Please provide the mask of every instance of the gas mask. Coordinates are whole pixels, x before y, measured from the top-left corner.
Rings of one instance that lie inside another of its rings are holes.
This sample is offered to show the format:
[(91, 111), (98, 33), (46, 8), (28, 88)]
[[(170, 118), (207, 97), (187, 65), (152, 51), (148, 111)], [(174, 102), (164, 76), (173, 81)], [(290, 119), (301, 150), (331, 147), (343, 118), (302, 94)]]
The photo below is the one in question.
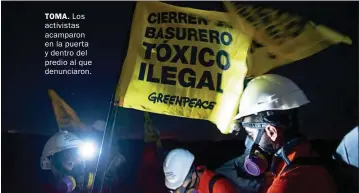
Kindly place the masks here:
[[(253, 176), (259, 176), (268, 170), (270, 164), (271, 158), (270, 160), (271, 154), (272, 153), (264, 151), (261, 147), (260, 149), (259, 143), (265, 130), (264, 129), (267, 124), (268, 123), (239, 123), (244, 127), (257, 128), (258, 130), (258, 134), (256, 138), (252, 144), (248, 145), (250, 148), (250, 152), (248, 156), (246, 156), (244, 164), (244, 168), (248, 174), (252, 175)], [(246, 142), (246, 146), (250, 139), (247, 137)]]
[(278, 150), (265, 150), (259, 146), (259, 143), (265, 130), (265, 126), (269, 123), (242, 123), (243, 127), (258, 128), (258, 134), (252, 146), (251, 147), (249, 155), (245, 157), (244, 167), (247, 173), (254, 176), (259, 176), (268, 170), (272, 163), (271, 164), (273, 157), (277, 157), (283, 160), (288, 165), (291, 163), (285, 153), (293, 147), (304, 140), (300, 137), (297, 137), (287, 142), (283, 147)]
[(88, 192), (92, 189), (94, 182), (94, 174), (91, 172), (89, 172), (84, 175), (80, 176), (66, 176), (62, 178), (63, 179), (59, 181), (56, 188), (57, 189), (59, 193), (63, 193), (80, 192)]
[(270, 157), (269, 154), (260, 149), (258, 144), (253, 144), (253, 145), (250, 151), (250, 154), (246, 156), (244, 164), (244, 168), (248, 174), (252, 175), (253, 176), (259, 176), (265, 172), (269, 167), (269, 161), (268, 157)]
[(59, 193), (82, 192), (87, 192), (92, 189), (94, 182), (94, 173), (90, 171), (86, 168), (86, 162), (80, 158), (78, 153), (78, 149), (74, 148), (60, 152), (54, 155), (51, 159), (54, 173), (58, 181), (56, 187)]
[[(292, 127), (294, 123), (292, 117), (285, 113), (274, 116), (273, 111), (265, 111), (267, 112), (257, 114), (262, 121), (257, 122), (258, 118), (255, 122), (244, 122), (245, 117), (243, 117), (236, 122), (236, 128), (238, 131), (243, 130), (246, 128), (258, 129), (258, 134), (254, 140), (253, 144), (250, 148), (250, 153), (245, 159), (244, 167), (248, 174), (255, 176), (259, 176), (268, 170), (271, 165), (271, 171), (273, 171), (272, 167), (276, 167), (270, 162), (273, 162), (273, 158), (279, 158), (284, 161), (288, 165), (290, 162), (285, 153), (289, 151), (292, 147), (299, 143), (301, 140), (299, 136), (295, 136), (280, 148), (278, 149), (270, 149), (266, 147), (260, 147), (259, 144), (265, 131), (265, 128), (269, 125), (273, 126), (277, 128), (288, 128)], [(250, 141), (246, 141), (246, 145), (250, 146)], [(251, 121), (251, 119), (247, 120)]]

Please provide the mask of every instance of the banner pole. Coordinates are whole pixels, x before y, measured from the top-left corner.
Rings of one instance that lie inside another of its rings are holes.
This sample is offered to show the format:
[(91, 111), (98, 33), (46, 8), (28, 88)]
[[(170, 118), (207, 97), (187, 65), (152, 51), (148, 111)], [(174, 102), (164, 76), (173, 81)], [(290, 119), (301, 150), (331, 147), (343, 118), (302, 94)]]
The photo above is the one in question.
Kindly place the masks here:
[(117, 113), (119, 107), (114, 106), (115, 100), (115, 94), (113, 94), (110, 104), (108, 116), (107, 118), (105, 130), (103, 136), (100, 150), (100, 154), (98, 160), (96, 169), (94, 187), (92, 191), (93, 192), (97, 193), (101, 193), (103, 188), (104, 181), (106, 169), (106, 167), (108, 164), (110, 156), (111, 148), (113, 140), (114, 131), (116, 123)]
[[(113, 94), (111, 98), (109, 110), (107, 118), (106, 125), (101, 144), (100, 154), (98, 160), (95, 175), (95, 179), (93, 189), (90, 191), (96, 193), (101, 193), (103, 189), (103, 186), (106, 172), (106, 168), (109, 162), (111, 149), (113, 138), (115, 131), (116, 122), (118, 111), (120, 107), (116, 105), (116, 93), (118, 86), (118, 80), (119, 82), (118, 78), (116, 84)], [(124, 53), (128, 50), (128, 46), (129, 42), (128, 41), (126, 47), (125, 45), (125, 50), (122, 52)], [(122, 66), (121, 67), (119, 71), (119, 75), (116, 77), (120, 77), (122, 72)], [(125, 56), (122, 61), (122, 65), (123, 62), (127, 56)], [(129, 32), (130, 34), (131, 28), (128, 28)], [(137, 4), (137, 2), (136, 1), (135, 4), (135, 8)]]

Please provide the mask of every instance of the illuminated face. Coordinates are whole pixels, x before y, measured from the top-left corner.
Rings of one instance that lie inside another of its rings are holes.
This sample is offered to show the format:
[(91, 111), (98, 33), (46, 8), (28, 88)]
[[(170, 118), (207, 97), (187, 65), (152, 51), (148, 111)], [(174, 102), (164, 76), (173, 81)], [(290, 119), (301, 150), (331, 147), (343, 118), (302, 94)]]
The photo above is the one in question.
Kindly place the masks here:
[(249, 138), (253, 141), (255, 142), (256, 138), (257, 139), (260, 129), (263, 129), (264, 131), (263, 135), (261, 136), (259, 141), (258, 144), (261, 149), (268, 152), (273, 152), (274, 150), (275, 142), (274, 142), (276, 138), (274, 134), (276, 134), (276, 128), (268, 124), (264, 123), (263, 127), (261, 128), (256, 128), (248, 126), (249, 125), (251, 125), (251, 123), (257, 123), (259, 122), (252, 117), (250, 116), (244, 118), (241, 124), (247, 125), (243, 127), (247, 133)]

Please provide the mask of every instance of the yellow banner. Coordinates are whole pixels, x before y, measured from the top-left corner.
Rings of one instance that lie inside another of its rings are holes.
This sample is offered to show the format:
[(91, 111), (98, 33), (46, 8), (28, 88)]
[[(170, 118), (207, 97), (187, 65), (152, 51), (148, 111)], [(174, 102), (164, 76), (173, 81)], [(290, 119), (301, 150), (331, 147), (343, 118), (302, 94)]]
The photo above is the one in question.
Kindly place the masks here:
[(232, 2), (224, 1), (225, 6), (230, 16), (232, 24), (254, 40), (248, 54), (248, 76), (258, 76), (272, 69), (310, 56), (332, 45), (340, 43), (352, 44), (350, 38), (322, 25), (316, 25), (310, 21), (306, 21), (297, 15), (291, 14), (277, 10), (263, 7), (248, 5), (244, 5), (239, 2)]
[(89, 129), (80, 119), (77, 115), (75, 111), (52, 89), (48, 89), (48, 93), (51, 100), (55, 116), (59, 129), (59, 130), (76, 131), (88, 131)]
[(162, 114), (198, 119), (208, 120), (216, 124), (220, 131), (225, 134), (229, 132), (228, 126), (237, 111), (240, 95), (243, 89), (244, 80), (247, 72), (246, 59), (249, 46), (251, 41), (242, 33), (230, 26), (227, 13), (201, 10), (174, 6), (158, 2), (137, 2), (132, 24), (127, 56), (124, 62), (116, 95), (117, 106)]

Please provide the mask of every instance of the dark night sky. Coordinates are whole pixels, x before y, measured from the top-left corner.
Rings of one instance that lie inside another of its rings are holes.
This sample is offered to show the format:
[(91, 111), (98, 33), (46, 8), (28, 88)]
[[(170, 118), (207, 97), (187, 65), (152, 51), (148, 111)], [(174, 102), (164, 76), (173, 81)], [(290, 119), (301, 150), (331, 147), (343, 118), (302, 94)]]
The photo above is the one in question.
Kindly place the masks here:
[[(106, 119), (111, 96), (117, 83), (122, 63), (126, 53), (133, 11), (135, 6), (135, 2), (2, 2), (2, 93), (2, 131), (14, 130), (27, 133), (53, 134), (56, 130), (56, 124), (47, 91), (51, 87), (71, 105), (85, 123), (90, 124), (97, 119)], [(340, 138), (352, 128), (355, 118), (354, 113), (358, 108), (358, 2), (249, 2), (253, 4), (265, 5), (298, 14), (313, 21), (318, 24), (323, 24), (352, 38), (354, 45), (335, 45), (311, 57), (280, 68), (273, 71), (291, 78), (305, 91), (312, 102), (303, 112), (303, 132), (314, 138)], [(44, 12), (73, 12), (85, 14), (87, 19), (81, 22), (81, 32), (86, 32), (90, 42), (89, 57), (94, 63), (92, 70), (93, 74), (88, 76), (44, 76)], [(205, 121), (191, 120), (167, 116), (155, 115), (153, 120), (163, 133), (170, 134), (170, 130), (176, 130), (179, 138), (218, 139), (223, 136), (212, 125)], [(118, 123), (122, 133), (130, 135), (142, 133), (143, 117), (142, 113), (134, 110), (121, 110), (120, 116), (124, 121)], [(182, 2), (178, 3), (170, 2), (177, 5), (203, 9), (223, 11), (222, 2)]]

